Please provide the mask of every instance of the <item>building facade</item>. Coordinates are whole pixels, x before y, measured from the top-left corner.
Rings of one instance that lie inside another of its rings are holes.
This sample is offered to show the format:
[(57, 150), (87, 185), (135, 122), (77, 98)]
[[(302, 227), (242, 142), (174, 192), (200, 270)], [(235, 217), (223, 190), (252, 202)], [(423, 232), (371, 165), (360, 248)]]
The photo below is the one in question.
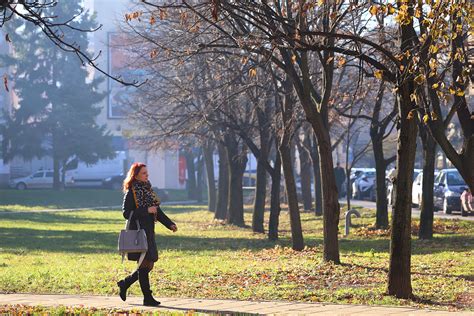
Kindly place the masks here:
[[(100, 89), (108, 92), (108, 97), (102, 101), (102, 110), (97, 120), (99, 124), (106, 124), (114, 137), (114, 144), (117, 150), (125, 150), (127, 154), (127, 166), (138, 160), (147, 164), (152, 184), (160, 188), (182, 188), (183, 184), (178, 181), (179, 151), (149, 150), (137, 148), (129, 138), (139, 126), (132, 126), (127, 118), (127, 105), (129, 95), (133, 91), (134, 87), (126, 87), (108, 78), (101, 84)], [(97, 20), (102, 26), (99, 30), (91, 34), (91, 42), (95, 52), (101, 52), (98, 62), (101, 67), (106, 66), (108, 74), (128, 76), (130, 80), (140, 77), (140, 73), (128, 65), (129, 61), (123, 50), (124, 44), (120, 32), (120, 24), (125, 22), (124, 15), (132, 10), (133, 3), (129, 0), (86, 0), (85, 5), (91, 12), (95, 12)]]
[[(107, 97), (103, 99), (99, 105), (101, 111), (97, 118), (97, 125), (106, 125), (113, 137), (113, 146), (116, 151), (124, 151), (127, 155), (122, 167), (117, 174), (126, 170), (134, 162), (139, 161), (148, 165), (150, 180), (155, 187), (175, 189), (181, 188), (185, 185), (178, 180), (179, 156), (179, 151), (153, 150), (148, 150), (135, 146), (129, 138), (139, 126), (132, 126), (129, 122), (127, 115), (126, 102), (132, 88), (123, 86), (107, 77), (98, 88), (102, 92), (107, 92)], [(95, 13), (96, 21), (103, 26), (95, 32), (90, 33), (90, 50), (100, 55), (96, 62), (104, 70), (114, 75), (120, 74), (120, 71), (126, 68), (128, 60), (120, 48), (120, 29), (120, 25), (124, 20), (124, 15), (133, 3), (129, 0), (84, 0), (83, 4), (90, 13)], [(53, 165), (52, 157), (45, 157), (26, 161), (17, 157), (7, 164), (0, 160), (0, 186), (8, 183), (9, 179), (30, 174), (40, 169), (51, 169)], [(5, 110), (19, 105), (13, 93), (0, 88), (0, 107)], [(8, 55), (9, 44), (5, 43), (4, 36), (0, 36), (0, 53)], [(91, 76), (101, 75), (97, 71), (91, 70)], [(2, 75), (9, 73), (8, 69), (0, 69)]]

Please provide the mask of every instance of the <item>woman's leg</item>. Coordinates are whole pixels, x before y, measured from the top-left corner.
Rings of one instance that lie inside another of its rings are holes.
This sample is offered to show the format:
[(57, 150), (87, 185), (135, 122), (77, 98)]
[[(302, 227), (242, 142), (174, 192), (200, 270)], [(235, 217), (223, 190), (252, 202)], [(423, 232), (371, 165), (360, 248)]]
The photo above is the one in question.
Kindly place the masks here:
[(140, 268), (146, 268), (150, 271), (152, 270), (154, 266), (154, 262), (152, 261), (150, 261), (146, 259), (145, 258), (140, 266)]
[(122, 300), (125, 301), (126, 299), (126, 293), (129, 287), (138, 280), (138, 269), (131, 274), (122, 280), (121, 280), (116, 284), (119, 286), (120, 290), (119, 294)]
[(149, 276), (149, 272), (153, 269), (154, 263), (145, 259), (138, 270), (138, 277), (141, 289), (144, 296), (144, 303), (142, 303), (146, 306), (159, 306), (160, 302), (155, 300), (152, 295), (152, 291), (150, 289)]

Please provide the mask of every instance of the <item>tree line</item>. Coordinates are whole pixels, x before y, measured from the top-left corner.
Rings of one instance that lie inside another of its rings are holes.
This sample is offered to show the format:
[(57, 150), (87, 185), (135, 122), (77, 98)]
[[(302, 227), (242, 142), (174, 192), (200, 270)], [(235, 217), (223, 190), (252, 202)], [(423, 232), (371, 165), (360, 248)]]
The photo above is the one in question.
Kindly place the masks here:
[[(323, 215), (324, 260), (339, 263), (338, 225), (340, 213), (332, 153), (334, 146), (345, 139), (347, 147), (355, 130), (361, 128), (361, 121), (370, 122), (371, 145), (377, 168), (377, 228), (389, 226), (383, 178), (388, 164), (396, 160), (395, 196), (391, 223), (390, 262), (388, 277), (388, 294), (407, 299), (412, 296), (410, 268), (411, 194), (417, 135), (421, 136), (424, 159), (421, 237), (429, 239), (433, 210), (432, 199), (434, 156), (437, 144), (473, 191), (474, 187), (474, 119), (464, 92), (472, 80), (472, 50), (466, 43), (472, 31), (472, 4), (468, 1), (417, 1), (411, 0), (367, 2), (335, 0), (299, 1), (167, 1), (157, 2), (142, 0), (134, 11), (126, 14), (123, 29), (131, 39), (127, 44), (136, 60), (135, 66), (145, 69), (150, 76), (149, 83), (140, 87), (130, 108), (142, 131), (135, 139), (147, 146), (158, 147), (186, 144), (190, 147), (200, 144), (208, 176), (210, 210), (231, 224), (244, 225), (242, 179), (249, 150), (257, 159), (257, 185), (252, 224), (253, 231), (263, 231), (267, 173), (271, 178), (269, 238), (277, 239), (280, 208), (280, 179), (284, 179), (290, 219), (293, 249), (300, 250), (304, 247), (294, 173), (292, 147), (297, 146), (304, 167), (313, 166), (316, 203), (315, 211)], [(445, 129), (456, 118), (463, 132), (460, 148), (455, 147)], [(384, 138), (389, 136), (392, 128), (397, 130), (397, 155), (386, 157)], [(210, 164), (213, 151), (219, 154), (219, 182), (215, 193)], [(308, 197), (308, 174), (304, 174), (305, 192)], [(309, 207), (307, 197), (303, 207)]]
[[(422, 230), (429, 233), (432, 222), (432, 197), (435, 143), (439, 146), (460, 173), (470, 188), (474, 189), (473, 118), (466, 100), (465, 90), (472, 77), (469, 67), (469, 56), (473, 54), (466, 44), (472, 28), (472, 4), (467, 1), (386, 1), (374, 3), (351, 1), (220, 1), (173, 1), (161, 3), (143, 1), (136, 11), (126, 15), (125, 29), (142, 52), (139, 65), (151, 70), (154, 76), (151, 85), (141, 90), (133, 112), (148, 132), (142, 141), (151, 136), (156, 143), (168, 139), (204, 142), (214, 141), (219, 147), (220, 163), (228, 165), (228, 181), (220, 176), (218, 189), (227, 191), (228, 208), (215, 208), (216, 212), (227, 212), (226, 218), (229, 223), (243, 225), (241, 180), (249, 149), (258, 158), (257, 175), (257, 195), (253, 221), (258, 223), (262, 217), (264, 188), (260, 185), (268, 172), (272, 180), (270, 218), (270, 227), (280, 211), (276, 197), (278, 178), (283, 176), (287, 193), (293, 248), (298, 251), (304, 247), (292, 162), (291, 143), (302, 134), (300, 146), (315, 165), (314, 172), (321, 194), (324, 229), (324, 260), (339, 263), (338, 228), (340, 209), (333, 168), (332, 148), (337, 138), (334, 125), (342, 120), (350, 132), (350, 120), (366, 119), (370, 124), (370, 135), (377, 168), (377, 227), (388, 227), (388, 216), (384, 185), (385, 169), (391, 161), (396, 160), (395, 196), (391, 226), (390, 265), (388, 276), (388, 294), (406, 298), (412, 296), (410, 268), (411, 195), (417, 136), (420, 132), (425, 157), (422, 208)], [(454, 117), (460, 122), (463, 138), (461, 149), (456, 150), (444, 131)], [(384, 157), (384, 140), (393, 125), (397, 132), (397, 157)], [(362, 102), (357, 100), (366, 88), (370, 90)], [(343, 91), (341, 87), (348, 79), (351, 83)], [(345, 101), (340, 92), (349, 92)], [(257, 223), (253, 229), (260, 230), (261, 226)], [(279, 174), (279, 163), (284, 174)]]

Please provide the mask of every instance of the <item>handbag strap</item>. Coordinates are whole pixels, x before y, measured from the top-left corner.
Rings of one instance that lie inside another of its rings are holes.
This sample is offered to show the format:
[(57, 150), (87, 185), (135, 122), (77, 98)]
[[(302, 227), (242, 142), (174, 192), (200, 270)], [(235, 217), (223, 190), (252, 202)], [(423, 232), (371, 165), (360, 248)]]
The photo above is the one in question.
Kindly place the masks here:
[[(146, 251), (145, 251), (141, 253), (140, 254), (140, 258), (138, 259), (137, 268), (137, 272), (138, 270), (142, 264), (143, 260), (145, 259)], [(127, 253), (123, 252), (122, 253), (122, 265), (125, 258), (125, 254)]]
[[(126, 222), (125, 229), (126, 230), (128, 231), (130, 226), (130, 221), (133, 216), (134, 211), (132, 211), (129, 216), (129, 217)], [(137, 230), (141, 230), (140, 225), (138, 220), (135, 220), (137, 225)]]
[(146, 253), (147, 252), (142, 252), (138, 261), (137, 266), (137, 270), (139, 269), (145, 257)]
[[(136, 193), (132, 186), (132, 188), (131, 189), (133, 194), (135, 205), (138, 210), (138, 204), (136, 196)], [(136, 221), (138, 230), (139, 229), (140, 229), (139, 221), (137, 219)], [(132, 210), (130, 217), (128, 218), (132, 218), (133, 212)], [(126, 230), (128, 230), (128, 226), (126, 228)], [(127, 221), (127, 226), (128, 224), (128, 223)]]
[[(142, 252), (140, 255), (137, 265), (137, 269), (136, 269), (137, 271), (140, 267), (146, 255), (146, 252)], [(125, 257), (126, 253), (122, 253), (122, 264), (123, 264)]]

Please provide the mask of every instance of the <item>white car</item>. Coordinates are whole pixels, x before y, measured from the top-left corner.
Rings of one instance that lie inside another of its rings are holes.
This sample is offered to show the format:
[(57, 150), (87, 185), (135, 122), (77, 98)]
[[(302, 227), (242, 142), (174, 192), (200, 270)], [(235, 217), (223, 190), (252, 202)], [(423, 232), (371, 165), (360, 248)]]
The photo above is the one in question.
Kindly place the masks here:
[[(10, 180), (9, 187), (14, 188), (20, 190), (38, 188), (53, 188), (53, 177), (54, 173), (53, 170), (38, 170), (38, 171), (28, 176), (14, 179)], [(74, 179), (66, 172), (65, 184), (66, 186), (70, 185), (74, 183)]]
[(375, 197), (373, 188), (375, 184), (375, 169), (367, 169), (360, 173), (359, 175), (355, 180), (352, 185), (352, 199), (361, 199), (367, 197), (372, 201)]
[(413, 183), (412, 192), (412, 204), (415, 205), (419, 207), (421, 206), (422, 192), (422, 188), (423, 172), (420, 172), (415, 179)]
[[(415, 179), (413, 183), (412, 192), (412, 204), (418, 206), (419, 208), (421, 207), (422, 193), (423, 173), (424, 172), (420, 171)], [(435, 170), (434, 174), (435, 179), (437, 175), (438, 175), (439, 171)]]
[(102, 181), (107, 178), (116, 176), (124, 171), (124, 164), (126, 160), (126, 155), (124, 151), (117, 151), (116, 156), (112, 159), (101, 159), (93, 164), (88, 164), (77, 159), (77, 157), (70, 160), (70, 165), (68, 171), (74, 179), (74, 187), (98, 187), (102, 186)]
[[(390, 182), (388, 186), (387, 187), (387, 197), (388, 203), (389, 205), (393, 205), (393, 201), (394, 202), (392, 198), (393, 196), (393, 184), (394, 183)], [(420, 173), (422, 172), (422, 169), (414, 169), (413, 177), (413, 181), (415, 181), (415, 180), (419, 174)], [(394, 169), (393, 169), (389, 171), (389, 176), (388, 176), (390, 179), (390, 175), (394, 175), (395, 174)], [(413, 192), (412, 190), (412, 204), (413, 202)], [(413, 185), (413, 190), (415, 190), (415, 185)], [(392, 181), (392, 179), (391, 179), (388, 181)]]

